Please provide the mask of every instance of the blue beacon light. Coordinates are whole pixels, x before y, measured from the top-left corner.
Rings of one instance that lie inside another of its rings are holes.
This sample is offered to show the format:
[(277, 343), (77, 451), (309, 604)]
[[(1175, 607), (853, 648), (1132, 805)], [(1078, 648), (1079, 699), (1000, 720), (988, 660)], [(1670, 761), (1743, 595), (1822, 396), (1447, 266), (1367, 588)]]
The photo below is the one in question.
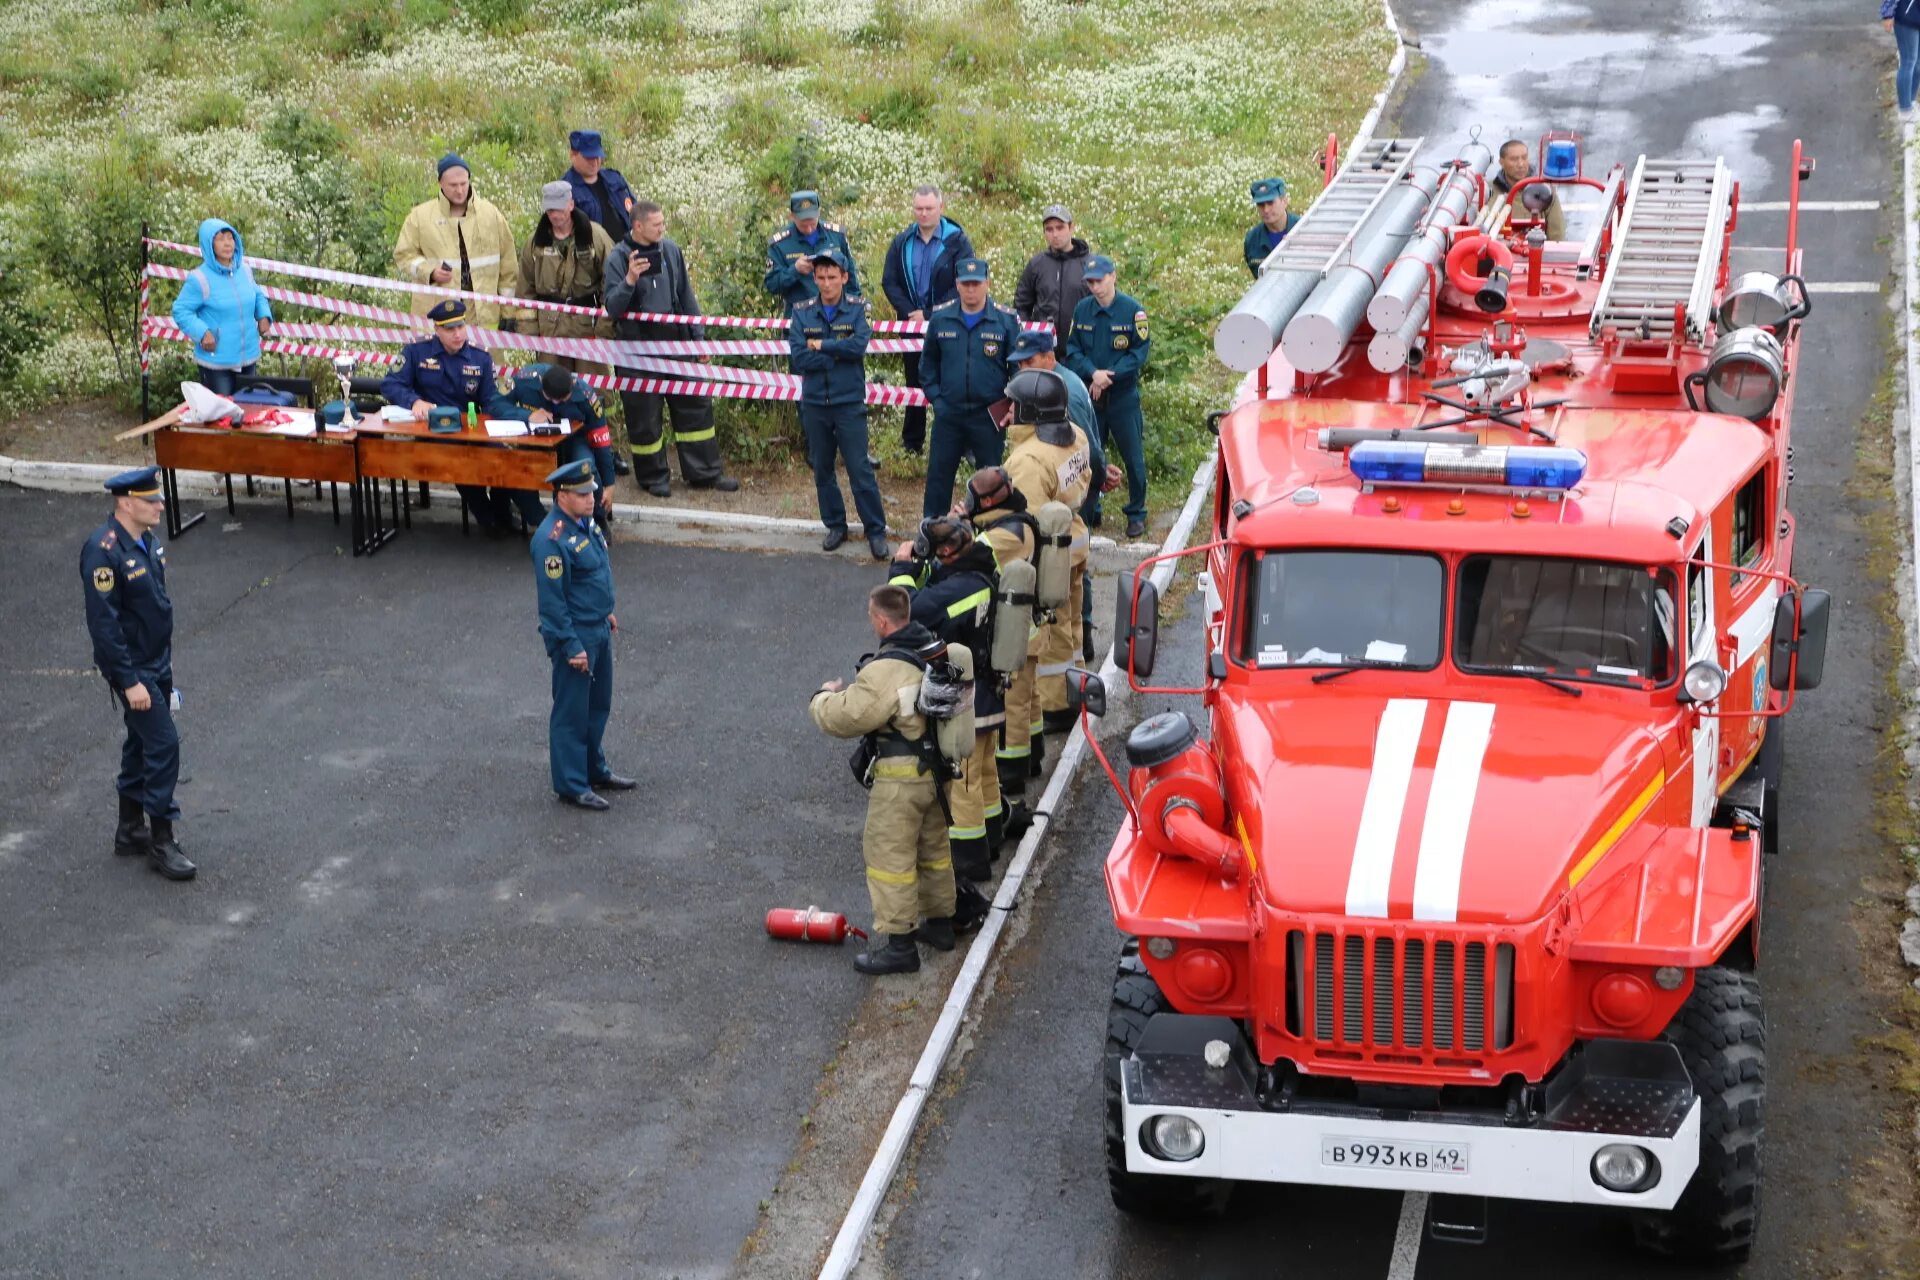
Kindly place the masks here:
[(1547, 142), (1543, 159), (1542, 175), (1551, 179), (1571, 179), (1578, 176), (1578, 148), (1574, 141), (1567, 139), (1557, 139)]
[(1412, 441), (1362, 441), (1348, 451), (1348, 466), (1353, 475), (1366, 484), (1500, 487), (1537, 491), (1564, 491), (1575, 487), (1584, 476), (1588, 459), (1579, 450), (1565, 447), (1525, 447), (1441, 444)]

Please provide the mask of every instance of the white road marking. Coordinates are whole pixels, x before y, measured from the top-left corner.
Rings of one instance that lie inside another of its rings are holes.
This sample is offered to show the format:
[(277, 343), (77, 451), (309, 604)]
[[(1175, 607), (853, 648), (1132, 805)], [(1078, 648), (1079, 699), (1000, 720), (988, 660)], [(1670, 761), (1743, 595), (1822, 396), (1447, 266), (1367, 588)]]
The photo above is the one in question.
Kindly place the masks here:
[(1855, 281), (1851, 282), (1811, 282), (1806, 286), (1809, 294), (1876, 294), (1882, 291), (1883, 286), (1880, 282), (1868, 281)]
[[(1902, 222), (1905, 234), (1899, 243), (1905, 260), (1895, 262), (1904, 284), (1905, 317), (1901, 327), (1905, 358), (1905, 445), (1910, 460), (1910, 531), (1916, 598), (1920, 598), (1920, 450), (1915, 450), (1916, 418), (1920, 416), (1920, 343), (1916, 343), (1911, 309), (1920, 295), (1920, 225), (1916, 221), (1915, 124), (1902, 123)], [(1908, 653), (1920, 652), (1920, 637), (1911, 626), (1908, 632)]]
[[(1878, 200), (1839, 200), (1833, 201), (1801, 200), (1799, 207), (1801, 212), (1867, 212), (1876, 211), (1882, 206)], [(1786, 212), (1789, 208), (1789, 201), (1743, 201), (1738, 208), (1742, 212)]]
[(1348, 916), (1386, 918), (1389, 890), (1404, 809), (1427, 705), (1423, 699), (1393, 699), (1387, 703), (1378, 725), (1372, 766), (1356, 837), (1345, 904)]
[(1484, 758), (1490, 739), (1494, 704), (1465, 702), (1452, 704), (1448, 711), (1423, 824), (1413, 896), (1413, 920), (1450, 922), (1456, 919), (1465, 848)]
[(1423, 1234), (1429, 1193), (1420, 1191), (1409, 1191), (1404, 1193), (1387, 1280), (1414, 1280), (1420, 1246)]

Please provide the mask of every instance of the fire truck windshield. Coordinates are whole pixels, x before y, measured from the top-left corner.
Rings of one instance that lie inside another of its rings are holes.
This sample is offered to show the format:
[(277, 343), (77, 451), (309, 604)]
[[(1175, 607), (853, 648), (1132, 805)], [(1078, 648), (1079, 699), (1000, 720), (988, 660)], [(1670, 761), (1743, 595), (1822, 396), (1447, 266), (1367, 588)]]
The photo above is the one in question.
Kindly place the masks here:
[(1459, 569), (1453, 661), (1462, 671), (1622, 683), (1651, 687), (1675, 678), (1675, 583), (1671, 572), (1626, 564), (1557, 558), (1482, 555), (1465, 558)]
[(1445, 607), (1445, 567), (1438, 557), (1422, 553), (1340, 550), (1267, 551), (1258, 555), (1243, 659), (1260, 668), (1388, 666), (1428, 670), (1439, 663)]

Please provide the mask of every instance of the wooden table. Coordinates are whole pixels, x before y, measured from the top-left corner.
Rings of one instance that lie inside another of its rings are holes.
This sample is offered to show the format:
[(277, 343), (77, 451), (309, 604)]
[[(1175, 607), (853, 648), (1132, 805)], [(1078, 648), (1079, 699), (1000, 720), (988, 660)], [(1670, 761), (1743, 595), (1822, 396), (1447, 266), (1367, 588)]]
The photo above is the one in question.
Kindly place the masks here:
[[(307, 435), (276, 434), (269, 428), (246, 428), (223, 424), (182, 423), (176, 417), (171, 421), (162, 418), (153, 433), (156, 462), (161, 466), (169, 535), (175, 538), (204, 519), (204, 511), (182, 521), (176, 473), (181, 468), (209, 471), (225, 475), (228, 512), (234, 511), (232, 475), (265, 476), (288, 480), (286, 495), (288, 515), (292, 517), (292, 481), (355, 485), (358, 478), (354, 431)], [(354, 515), (356, 547), (361, 536), (361, 514), (356, 504)], [(334, 500), (334, 519), (339, 520), (337, 489)]]
[[(561, 435), (490, 438), (484, 428), (432, 433), (423, 420), (386, 421), (370, 417), (362, 420), (355, 434), (356, 467), (377, 521), (379, 517), (379, 481), (386, 480), (394, 525), (410, 524), (411, 501), (405, 480), (542, 492), (556, 464), (556, 450), (566, 438), (567, 424), (561, 424)], [(469, 513), (462, 502), (462, 524), (465, 531)], [(380, 540), (393, 536), (389, 527)]]

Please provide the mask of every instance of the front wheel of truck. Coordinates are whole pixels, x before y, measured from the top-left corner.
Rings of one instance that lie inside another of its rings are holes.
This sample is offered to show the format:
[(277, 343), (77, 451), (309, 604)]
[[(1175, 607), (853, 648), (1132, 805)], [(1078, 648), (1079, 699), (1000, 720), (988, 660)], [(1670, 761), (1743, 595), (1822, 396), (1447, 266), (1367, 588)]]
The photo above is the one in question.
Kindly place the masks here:
[(1691, 1182), (1672, 1211), (1639, 1213), (1633, 1222), (1640, 1246), (1665, 1255), (1721, 1264), (1744, 1262), (1752, 1248), (1759, 1209), (1765, 1090), (1765, 1022), (1759, 983), (1755, 975), (1715, 966), (1696, 971), (1694, 989), (1663, 1035), (1678, 1047), (1701, 1101), (1700, 1162)]
[(1137, 953), (1137, 940), (1129, 940), (1123, 951), (1115, 979), (1109, 1014), (1104, 1061), (1106, 1159), (1111, 1198), (1118, 1210), (1160, 1220), (1187, 1220), (1223, 1213), (1233, 1188), (1231, 1181), (1138, 1173), (1127, 1169), (1122, 1100), (1122, 1063), (1133, 1055), (1148, 1022), (1157, 1013), (1174, 1012)]

